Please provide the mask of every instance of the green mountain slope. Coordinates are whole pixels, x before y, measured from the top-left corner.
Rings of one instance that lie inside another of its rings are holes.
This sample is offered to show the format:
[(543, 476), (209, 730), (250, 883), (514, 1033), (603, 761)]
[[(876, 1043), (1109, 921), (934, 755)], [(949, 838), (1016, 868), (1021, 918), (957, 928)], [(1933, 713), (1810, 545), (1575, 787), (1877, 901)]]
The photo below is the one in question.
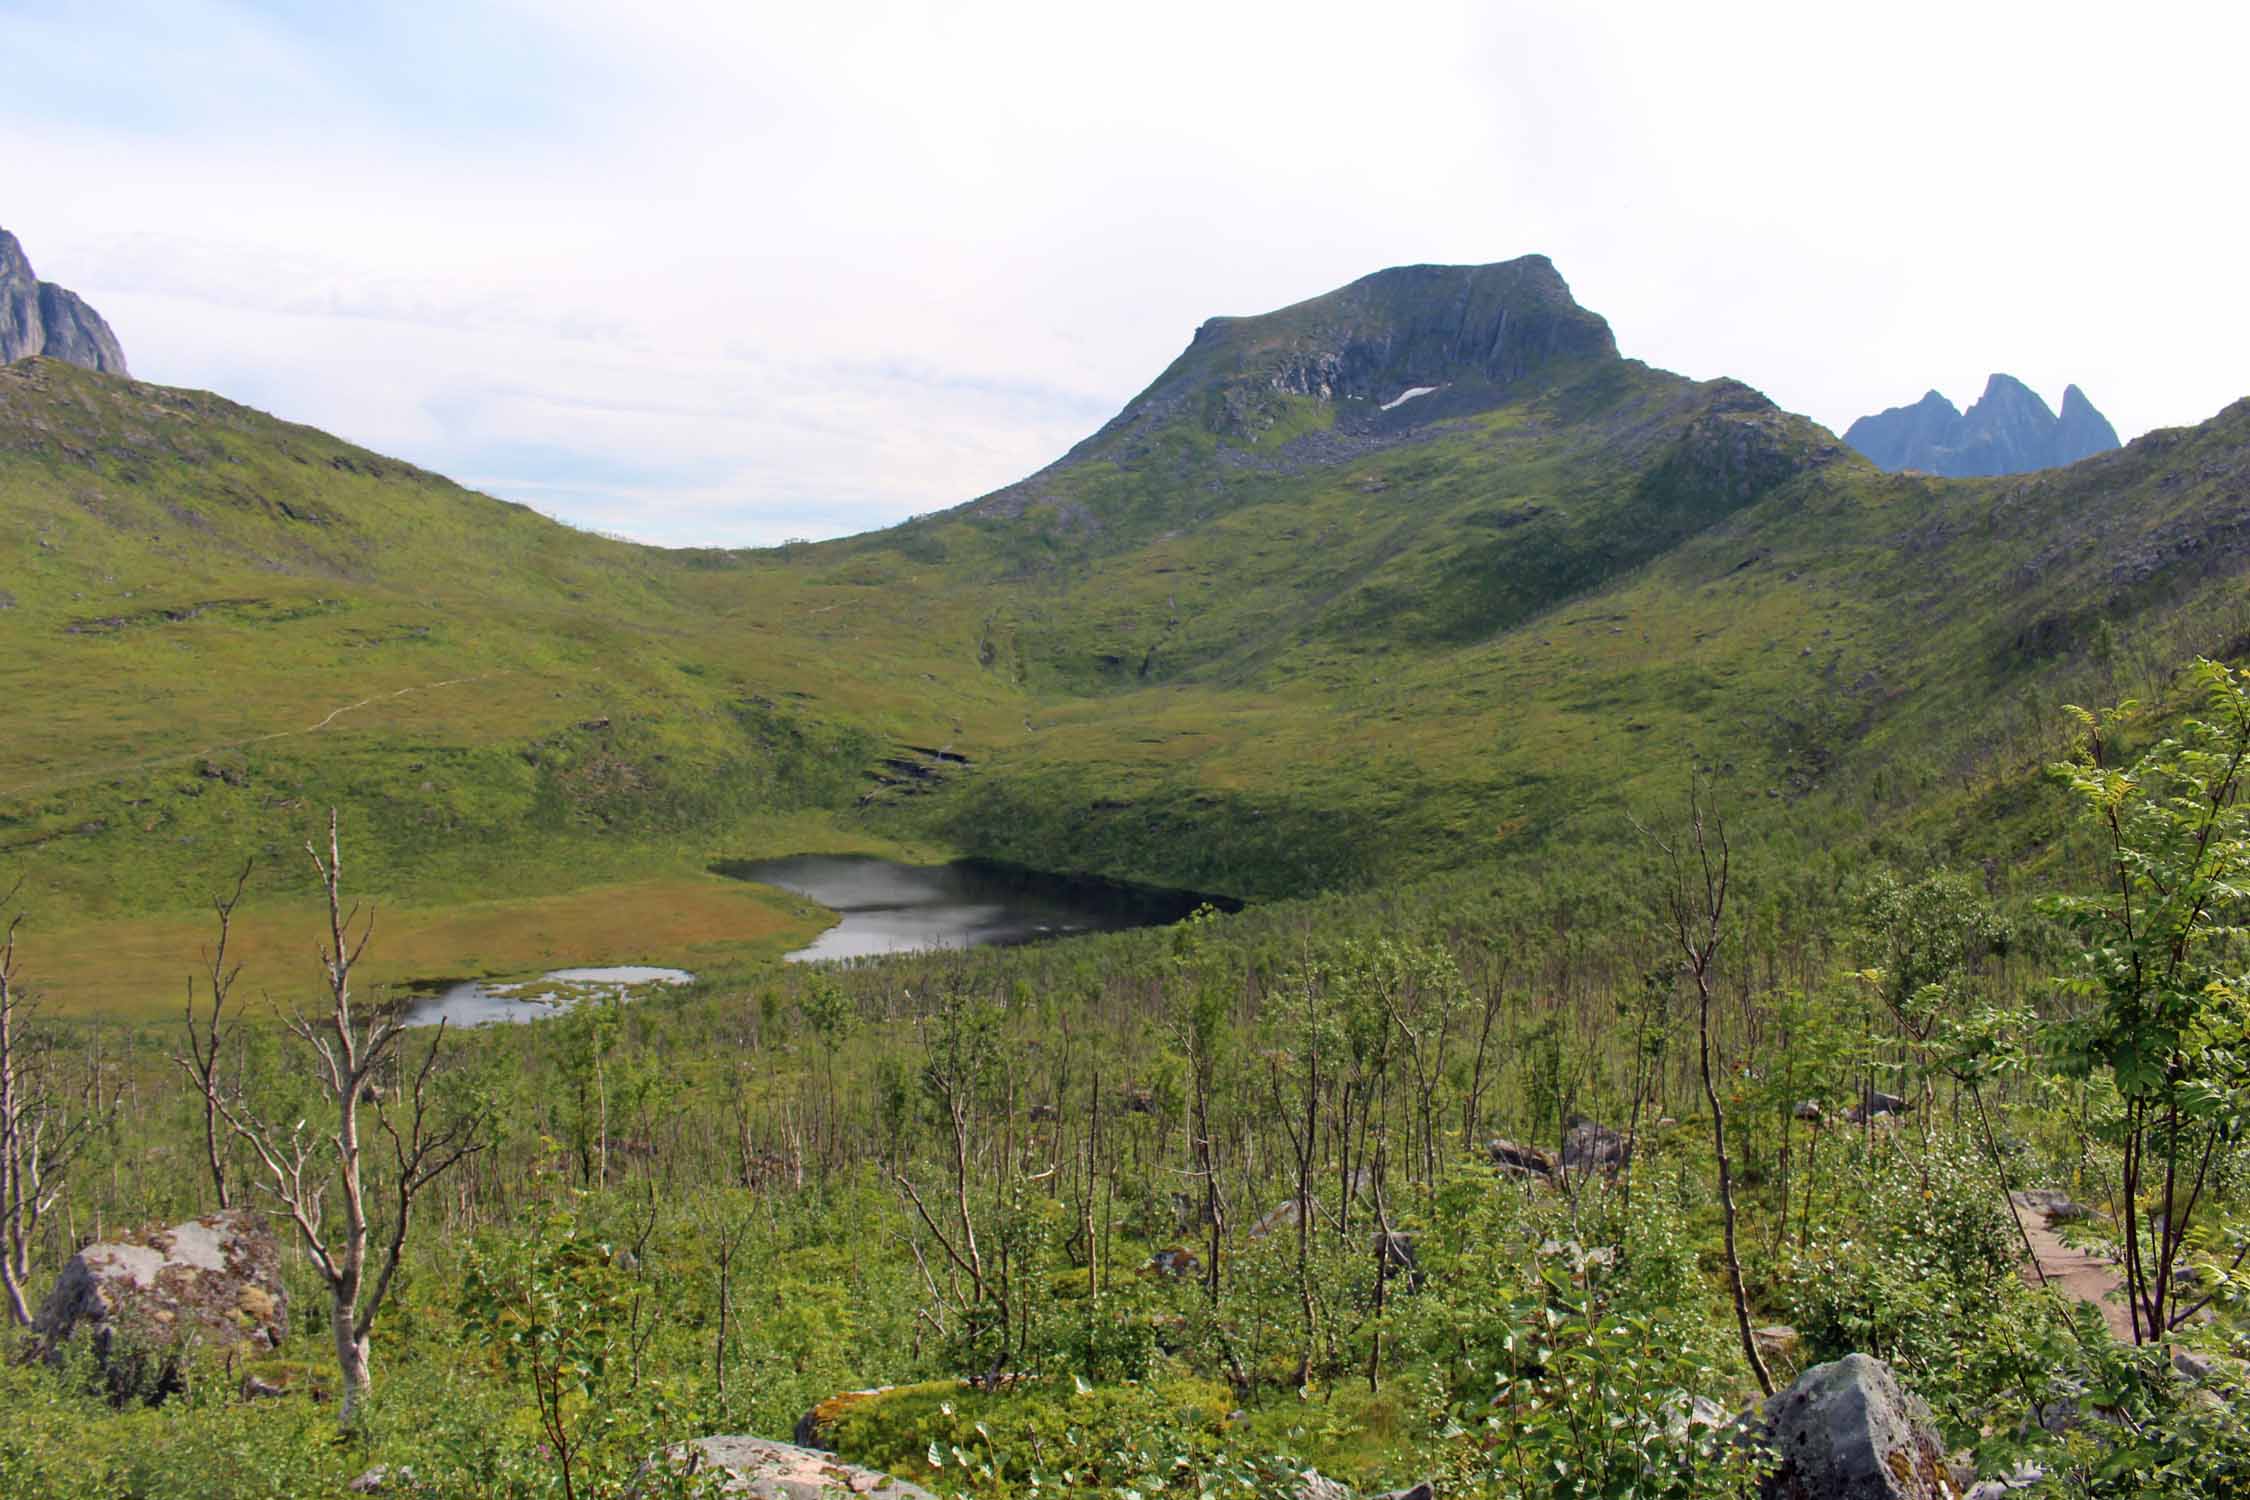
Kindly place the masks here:
[(585, 535), (402, 464), (224, 402), (33, 360), (0, 373), (0, 683), (12, 708), (0, 759), (0, 856), (75, 920), (143, 921), (191, 908), (235, 858), (258, 853), (278, 894), (301, 888), (289, 854), (319, 807), (346, 807), (367, 887), (418, 907), (697, 874), (724, 857), (903, 842), (1257, 896), (1391, 881), (1485, 862), (1575, 860), (1702, 766), (1772, 839), (1812, 849), (1912, 825), (1944, 838), (1944, 810), (2035, 760), (2056, 700), (2155, 677), (2187, 651), (2238, 652), (2250, 507), (2250, 406), (2060, 471), (1976, 482), (1887, 475), (1737, 381), (1694, 382), (1626, 359), (1541, 257), (1491, 267), (1405, 267), (1264, 317), (1213, 320), (1144, 394), (1050, 469), (969, 504), (865, 537), (774, 552), (662, 551)]

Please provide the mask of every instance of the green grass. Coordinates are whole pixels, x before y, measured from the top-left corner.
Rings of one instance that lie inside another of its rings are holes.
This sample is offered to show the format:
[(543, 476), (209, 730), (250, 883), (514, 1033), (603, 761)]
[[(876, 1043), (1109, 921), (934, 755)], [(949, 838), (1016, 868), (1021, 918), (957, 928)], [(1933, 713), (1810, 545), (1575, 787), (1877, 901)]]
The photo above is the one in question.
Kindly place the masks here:
[[(1884, 475), (1732, 382), (1692, 383), (1628, 361), (1565, 362), (1543, 384), (1381, 445), (1323, 449), (1330, 405), (1287, 396), (1260, 432), (1214, 431), (1198, 409), (1097, 441), (1020, 487), (1021, 508), (980, 504), (847, 541), (775, 552), (659, 551), (581, 533), (328, 437), (218, 400), (33, 361), (0, 373), (0, 562), (11, 606), (0, 612), (0, 865), (22, 875), (43, 921), (102, 952), (101, 932), (172, 931), (248, 858), (260, 900), (301, 905), (311, 890), (301, 845), (331, 804), (345, 809), (356, 886), (408, 911), (697, 880), (714, 860), (835, 847), (973, 853), (1263, 899), (1570, 857), (1704, 772), (1772, 840), (1803, 848), (1941, 824), (2054, 749), (2056, 701), (2160, 681), (2190, 651), (2241, 651), (2250, 623), (2222, 503), (2250, 431), (2250, 409), (2057, 473), (1975, 482)], [(868, 776), (902, 745), (969, 756), (935, 791), (908, 797)], [(97, 956), (58, 966), (57, 993), (91, 1002), (150, 982)]]

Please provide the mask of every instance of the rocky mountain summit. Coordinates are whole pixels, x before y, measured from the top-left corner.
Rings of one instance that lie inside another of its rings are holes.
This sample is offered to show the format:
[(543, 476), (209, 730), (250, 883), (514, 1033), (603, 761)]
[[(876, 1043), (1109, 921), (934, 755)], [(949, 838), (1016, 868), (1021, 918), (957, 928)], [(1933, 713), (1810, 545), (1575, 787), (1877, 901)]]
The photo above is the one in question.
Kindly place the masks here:
[(2067, 387), (2059, 417), (2037, 394), (2011, 375), (1994, 373), (1979, 400), (1964, 414), (1935, 389), (1910, 406), (1896, 407), (1852, 423), (1844, 440), (1886, 471), (1919, 470), (1954, 477), (2011, 474), (2064, 466), (2121, 446), (2115, 430), (2075, 384)]
[(1103, 452), (1188, 414), (1219, 437), (1254, 439), (1287, 418), (1291, 397), (1331, 403), (1339, 430), (1383, 432), (1495, 405), (1524, 388), (1547, 382), (1576, 362), (1615, 359), (1618, 347), (1605, 318), (1580, 306), (1547, 256), (1534, 254), (1485, 265), (1414, 265), (1383, 269), (1323, 295), (1263, 315), (1211, 317), (1198, 327), (1187, 349), (1121, 413), (1073, 452)]
[(38, 279), (17, 237), (0, 228), (0, 364), (38, 356), (55, 358), (103, 373), (129, 375), (125, 357), (117, 337), (100, 314), (74, 292)]

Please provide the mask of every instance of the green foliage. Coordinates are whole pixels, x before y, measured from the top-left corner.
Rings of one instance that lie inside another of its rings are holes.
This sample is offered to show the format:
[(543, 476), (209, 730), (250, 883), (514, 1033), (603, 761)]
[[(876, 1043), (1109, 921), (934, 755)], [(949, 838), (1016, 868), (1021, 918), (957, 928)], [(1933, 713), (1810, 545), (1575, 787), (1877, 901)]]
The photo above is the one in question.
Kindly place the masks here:
[(471, 1249), (455, 1311), (467, 1342), (482, 1348), (529, 1399), (564, 1500), (610, 1492), (645, 1461), (672, 1414), (666, 1392), (641, 1377), (643, 1322), (654, 1315), (622, 1270), (614, 1247), (584, 1234), (574, 1214), (558, 1209), (536, 1233)]
[(2132, 704), (2106, 715), (2076, 711), (2086, 737), (2079, 757), (2056, 769), (2106, 843), (2103, 893), (2058, 897), (2052, 907), (2081, 940), (2068, 980), (2090, 1004), (2085, 1014), (2060, 1020), (2054, 1038), (2065, 1073), (2099, 1084), (2093, 1134), (2115, 1151), (2125, 1267), (2139, 1338), (2153, 1342), (2172, 1331), (2202, 1299), (2183, 1295), (2178, 1273), (2198, 1246), (2194, 1218), (2216, 1159), (2223, 1171), (2250, 1121), (2250, 976), (2246, 976), (2243, 920), (2250, 911), (2250, 811), (2240, 801), (2242, 775), (2250, 753), (2250, 681), (2222, 664), (2200, 660), (2192, 672), (2209, 719), (2189, 719), (2126, 767), (2112, 762), (2119, 731), (2134, 720)]

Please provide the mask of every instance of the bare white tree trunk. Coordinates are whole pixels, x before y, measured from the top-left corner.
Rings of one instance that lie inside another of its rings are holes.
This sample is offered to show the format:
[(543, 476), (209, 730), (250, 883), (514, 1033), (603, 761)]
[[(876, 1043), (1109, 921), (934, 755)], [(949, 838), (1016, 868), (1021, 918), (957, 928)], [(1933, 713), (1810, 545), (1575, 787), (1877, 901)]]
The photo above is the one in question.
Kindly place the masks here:
[[(336, 1131), (325, 1140), (306, 1136), (302, 1120), (284, 1134), (252, 1114), (240, 1099), (219, 1102), (229, 1125), (254, 1149), (269, 1178), (264, 1187), (296, 1225), (300, 1242), (329, 1290), (331, 1322), (342, 1388), (342, 1421), (350, 1426), (371, 1389), (371, 1332), (403, 1253), (414, 1203), (422, 1188), (480, 1146), (481, 1115), (465, 1115), (440, 1123), (430, 1120), (427, 1085), (445, 1036), (442, 1023), (399, 1105), (408, 1122), (403, 1134), (387, 1113), (377, 1073), (397, 1053), (402, 1024), (396, 1019), (361, 1019), (352, 1012), (350, 980), (374, 926), (343, 904), (337, 814), (331, 810), (326, 856), (308, 842), (307, 849), (323, 879), (329, 913), (329, 940), (320, 957), (330, 1006), (318, 1020), (298, 1015), (287, 1024), (315, 1057), (317, 1078), (336, 1109)], [(372, 1286), (367, 1280), (373, 1237), (362, 1151), (360, 1111), (363, 1102), (372, 1106), (394, 1156), (389, 1225)], [(323, 1223), (329, 1189), (334, 1188), (341, 1208), (341, 1233), (332, 1244)]]
[(32, 1002), (19, 984), (17, 937), (23, 914), (5, 914), (21, 888), (20, 881), (0, 899), (0, 1296), (4, 1296), (7, 1318), (24, 1327), (33, 1322), (25, 1289), (31, 1278), (32, 1253), (45, 1217), (61, 1199), (71, 1163), (92, 1137), (103, 1113), (98, 1070), (88, 1070), (83, 1108), (73, 1113), (55, 1078), (51, 1058), (33, 1045), (24, 1028)]

